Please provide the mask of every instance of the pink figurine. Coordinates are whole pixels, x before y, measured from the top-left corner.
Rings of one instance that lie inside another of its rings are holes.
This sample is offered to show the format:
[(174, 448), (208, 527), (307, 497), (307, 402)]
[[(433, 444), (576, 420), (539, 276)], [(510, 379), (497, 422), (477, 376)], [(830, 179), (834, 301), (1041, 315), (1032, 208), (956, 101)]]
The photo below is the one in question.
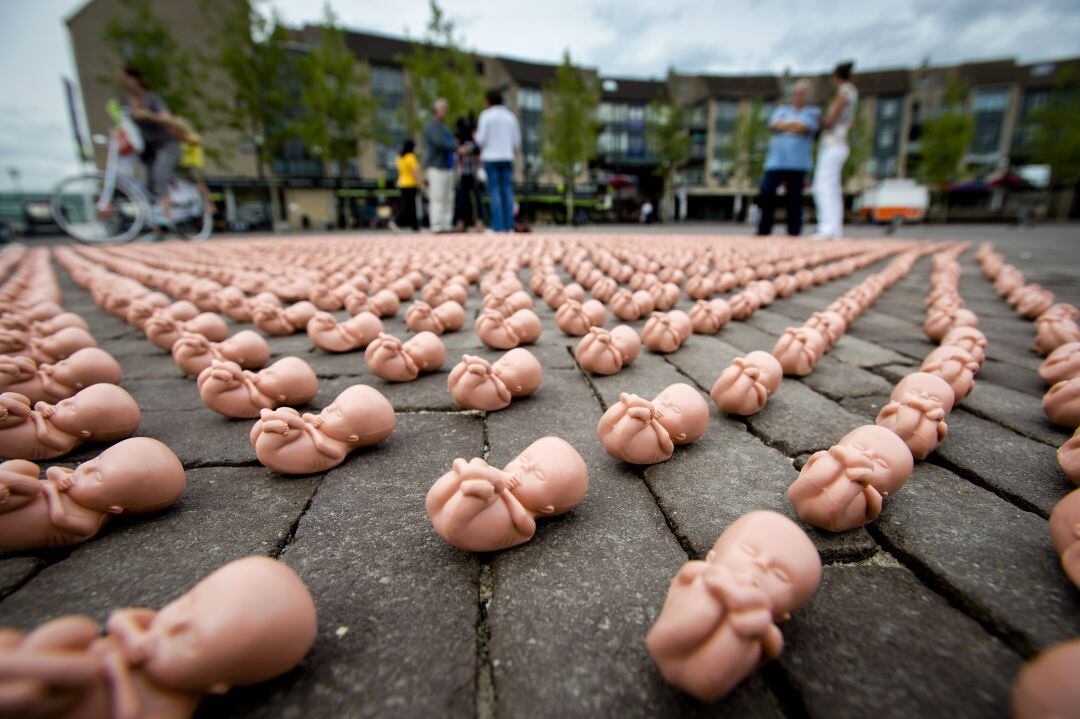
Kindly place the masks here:
[(675, 445), (691, 444), (703, 435), (707, 426), (709, 414), (708, 404), (699, 391), (684, 383), (675, 383), (665, 388), (651, 401), (659, 422), (664, 426)]
[(93, 336), (87, 331), (79, 327), (66, 327), (53, 334), (41, 337), (30, 336), (24, 354), (27, 354), (38, 362), (52, 364), (67, 358), (79, 350), (98, 346)]
[(170, 350), (173, 344), (177, 340), (186, 332), (199, 334), (214, 342), (220, 342), (226, 339), (228, 332), (228, 327), (220, 315), (213, 313), (202, 313), (189, 320), (177, 320), (167, 314), (162, 310), (158, 310), (144, 323), (144, 331), (148, 339), (158, 347), (165, 350)]
[(1053, 546), (1060, 557), (1063, 570), (1074, 585), (1080, 590), (1080, 488), (1071, 492), (1056, 504), (1049, 517), (1049, 529)]
[(730, 366), (723, 371), (711, 389), (710, 396), (722, 412), (746, 416), (754, 414), (764, 408), (769, 396), (779, 388), (783, 375), (783, 368), (777, 359), (769, 353), (755, 350), (744, 357), (735, 358)]
[(445, 361), (445, 348), (438, 336), (431, 332), (424, 331), (417, 334), (404, 343), (390, 335), (381, 332), (368, 346), (364, 353), (365, 362), (373, 374), (388, 381), (399, 382), (411, 381), (417, 378), (421, 372), (433, 372), (438, 370)]
[(1080, 326), (1072, 316), (1062, 316), (1052, 313), (1052, 308), (1036, 318), (1036, 336), (1033, 349), (1040, 354), (1047, 355), (1061, 345), (1080, 341)]
[(108, 441), (129, 437), (138, 426), (141, 416), (137, 403), (125, 390), (114, 384), (94, 384), (54, 405), (39, 401), (32, 406), (28, 398), (20, 394), (7, 392), (0, 395), (0, 457), (39, 460), (60, 457), (86, 441)]
[(739, 518), (724, 531), (704, 561), (691, 560), (682, 567), (672, 581), (661, 612), (646, 638), (646, 645), (665, 680), (701, 700), (712, 701), (722, 697), (765, 661), (775, 659), (783, 649), (783, 636), (776, 623), (785, 621), (815, 593), (823, 568), (817, 550), (803, 530), (786, 517), (771, 511), (754, 511)]
[(246, 370), (234, 362), (216, 359), (198, 375), (197, 386), (201, 399), (207, 407), (225, 416), (235, 418), (254, 418), (259, 416), (262, 409), (275, 409), (282, 406), (308, 404), (317, 394), (317, 378), (308, 363), (297, 357), (290, 356), (281, 359), (257, 373)]
[(4, 697), (26, 716), (103, 717), (154, 717), (158, 719), (190, 719), (206, 694), (221, 694), (233, 686), (256, 684), (281, 675), (295, 667), (312, 646), (316, 635), (316, 612), (310, 593), (293, 570), (276, 560), (260, 556), (233, 561), (204, 578), (194, 588), (159, 611), (140, 608), (119, 609), (108, 618), (107, 635), (101, 638), (99, 626), (87, 617), (67, 616), (47, 622), (28, 634), (6, 629), (6, 641), (0, 648), (0, 665), (11, 668), (1, 685)]
[(76, 469), (54, 466), (46, 469), (46, 479), (39, 481), (37, 465), (21, 460), (0, 463), (0, 493), (5, 497), (0, 503), (0, 550), (21, 551), (75, 544), (93, 538), (113, 515), (153, 513), (172, 505), (181, 497), (185, 484), (184, 470), (179, 460), (167, 446), (154, 439), (138, 437), (125, 440), (110, 447), (95, 458), (82, 463)]
[(943, 345), (927, 354), (919, 371), (934, 375), (946, 381), (954, 392), (955, 402), (959, 403), (970, 393), (974, 384), (974, 376), (980, 369), (979, 363), (965, 350), (959, 346)]
[(1060, 466), (1064, 473), (1075, 483), (1080, 485), (1080, 429), (1078, 429), (1069, 440), (1066, 441), (1057, 451), (1056, 455)]
[(947, 437), (948, 429), (945, 419), (954, 406), (955, 396), (950, 385), (940, 377), (926, 372), (916, 372), (905, 377), (894, 387), (888, 404), (883, 407), (876, 420), (876, 424), (892, 431), (906, 443), (915, 459), (923, 460)]
[(318, 312), (318, 308), (310, 301), (304, 300), (285, 307), (267, 302), (255, 301), (251, 302), (252, 321), (262, 331), (272, 336), (282, 336), (292, 334), (305, 328), (313, 316)]
[(339, 353), (352, 351), (366, 346), (383, 331), (383, 322), (371, 312), (363, 311), (340, 323), (329, 312), (316, 312), (306, 324), (306, 331), (313, 344), (324, 351)]
[(353, 385), (345, 390), (318, 415), (300, 413), (288, 406), (274, 410), (264, 409), (251, 431), (250, 439), (260, 463), (273, 471), (283, 474), (307, 474), (326, 471), (339, 465), (353, 449), (378, 443), (390, 435), (397, 422), (393, 408), (383, 395), (373, 388), (365, 385)]
[(1016, 303), (1016, 312), (1026, 319), (1034, 319), (1051, 307), (1054, 302), (1054, 294), (1036, 285), (1027, 285), (1030, 291), (1021, 296)]
[(804, 327), (814, 329), (821, 333), (830, 349), (843, 335), (849, 326), (843, 316), (834, 311), (816, 312), (804, 323)]
[(556, 325), (566, 334), (572, 336), (581, 336), (586, 334), (591, 327), (603, 325), (606, 321), (606, 311), (602, 303), (594, 299), (581, 302), (568, 298), (558, 309), (555, 314)]
[(187, 375), (196, 376), (210, 365), (214, 359), (234, 362), (246, 369), (257, 369), (263, 367), (270, 358), (270, 349), (265, 339), (257, 333), (250, 330), (243, 330), (218, 343), (210, 341), (204, 336), (196, 333), (184, 332), (173, 344), (170, 351), (178, 368)]
[(606, 452), (616, 459), (633, 464), (650, 465), (665, 461), (673, 455), (674, 442), (660, 420), (659, 413), (651, 402), (632, 394), (622, 393), (618, 402), (609, 407), (599, 421), (597, 433)]
[(597, 327), (592, 327), (579, 343), (575, 351), (575, 359), (585, 371), (600, 375), (609, 375), (617, 373), (624, 366), (631, 364), (640, 352), (641, 342), (637, 333), (627, 325), (618, 325), (610, 331)]
[(452, 470), (438, 479), (428, 491), (426, 501), (427, 513), (437, 534), (452, 545), (466, 551), (496, 551), (525, 543), (535, 535), (537, 517), (557, 516), (573, 509), (585, 495), (588, 485), (588, 468), (579, 453), (564, 439), (548, 436), (535, 441), (502, 470), (490, 466), (482, 459), (455, 459)]
[(771, 353), (779, 361), (785, 375), (804, 376), (811, 372), (819, 359), (828, 348), (828, 342), (821, 332), (811, 327), (788, 327), (778, 340)]
[(464, 355), (461, 362), (453, 368), (448, 378), (448, 387), (455, 403), (467, 409), (495, 411), (508, 407), (512, 399), (531, 395), (539, 387), (542, 377), (542, 366), (529, 351), (522, 348), (516, 348), (508, 352), (493, 364), (480, 357)]
[(684, 326), (669, 313), (661, 312), (653, 312), (649, 319), (645, 324), (642, 330), (642, 343), (653, 352), (666, 353), (674, 352), (680, 348), (684, 340)]
[(523, 344), (531, 344), (539, 338), (541, 331), (540, 319), (532, 310), (522, 309), (507, 317), (495, 310), (485, 309), (480, 314), (475, 322), (476, 333), (483, 343), (490, 348), (508, 350)]
[(835, 533), (862, 526), (874, 520), (880, 513), (883, 499), (903, 487), (913, 470), (913, 457), (906, 444), (892, 431), (876, 425), (864, 425), (847, 434), (829, 450), (817, 452), (811, 456), (789, 489), (788, 496), (801, 518), (812, 525)]
[(1038, 371), (1041, 378), (1050, 385), (1056, 384), (1058, 382), (1080, 376), (1080, 342), (1071, 342), (1059, 346), (1050, 353), (1042, 363)]
[(425, 302), (418, 300), (407, 309), (405, 315), (406, 327), (415, 332), (429, 331), (437, 335), (441, 335), (446, 332), (459, 330), (464, 326), (465, 318), (465, 311), (461, 304), (452, 300), (446, 301), (434, 308)]
[(1013, 719), (1074, 719), (1078, 716), (1077, 709), (1080, 705), (1080, 684), (1077, 680), (1076, 669), (1080, 664), (1080, 639), (1073, 639), (1050, 648), (1023, 665), (1013, 685), (1011, 707)]
[(710, 300), (700, 299), (691, 309), (689, 314), (694, 332), (701, 334), (716, 334), (731, 318), (731, 309), (727, 301), (720, 298)]
[(987, 341), (985, 336), (978, 328), (961, 326), (949, 330), (941, 340), (940, 344), (960, 347), (968, 352), (977, 363), (981, 366), (985, 360)]
[(56, 403), (91, 385), (101, 383), (118, 384), (121, 378), (121, 369), (119, 363), (110, 354), (96, 347), (80, 349), (56, 364), (39, 364), (29, 357), (18, 357), (0, 356), (0, 392), (13, 392), (24, 395), (33, 403), (40, 401)]
[(1045, 415), (1054, 423), (1074, 430), (1080, 427), (1080, 377), (1057, 382), (1047, 391), (1043, 398), (1042, 407)]
[(978, 319), (975, 313), (965, 308), (958, 308), (957, 307), (929, 311), (924, 326), (924, 330), (928, 338), (936, 342), (940, 341), (951, 329), (962, 326), (977, 327)]

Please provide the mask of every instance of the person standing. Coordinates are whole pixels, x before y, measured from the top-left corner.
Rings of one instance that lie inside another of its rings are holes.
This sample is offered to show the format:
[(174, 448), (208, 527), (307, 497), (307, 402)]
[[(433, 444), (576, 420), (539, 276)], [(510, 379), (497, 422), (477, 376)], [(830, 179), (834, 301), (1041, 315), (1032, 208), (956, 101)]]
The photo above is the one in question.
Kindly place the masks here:
[(854, 63), (846, 62), (836, 66), (833, 77), (837, 85), (837, 92), (822, 122), (823, 131), (819, 143), (818, 160), (813, 182), (813, 189), (817, 218), (817, 230), (814, 235), (815, 239), (839, 239), (842, 235), (844, 208), (842, 189), (842, 170), (849, 153), (847, 137), (854, 120), (858, 96), (857, 90), (850, 79)]
[(477, 192), (477, 171), (479, 167), (479, 153), (473, 140), (475, 124), (472, 114), (458, 119), (456, 129), (456, 137), (459, 144), (456, 159), (458, 182), (455, 200), (454, 227), (457, 232), (467, 231), (475, 225), (477, 229), (482, 229), (480, 218), (480, 210), (482, 206), (482, 199)]
[(165, 226), (171, 225), (171, 212), (168, 183), (173, 176), (180, 158), (180, 145), (170, 128), (174, 120), (166, 104), (159, 94), (149, 87), (138, 70), (132, 67), (125, 67), (120, 74), (120, 82), (123, 92), (120, 104), (129, 110), (131, 118), (138, 127), (143, 137), (144, 148), (140, 157), (147, 171), (147, 187), (160, 210), (161, 216), (155, 218), (153, 233), (154, 239), (162, 239)]
[(802, 200), (806, 174), (812, 168), (812, 155), (813, 135), (819, 127), (820, 109), (808, 105), (810, 86), (808, 81), (800, 80), (792, 86), (790, 103), (777, 107), (770, 117), (769, 127), (773, 134), (770, 140), (764, 165), (764, 174), (760, 190), (760, 204), (761, 208), (757, 235), (770, 235), (773, 228), (777, 191), (782, 184), (785, 188), (787, 229), (790, 236), (799, 236), (802, 228)]
[(410, 139), (406, 139), (396, 160), (397, 178), (396, 185), (401, 194), (402, 207), (401, 212), (395, 223), (391, 221), (391, 228), (396, 230), (396, 225), (412, 228), (414, 231), (419, 229), (419, 223), (417, 213), (417, 196), (418, 190), (423, 184), (423, 178), (419, 161), (415, 154), (415, 143)]
[(445, 122), (448, 114), (448, 102), (441, 98), (434, 102), (432, 109), (433, 114), (424, 125), (423, 132), (424, 151), (423, 160), (430, 204), (430, 225), (433, 232), (448, 232), (452, 231), (454, 179), (454, 161), (457, 145)]
[(519, 122), (513, 113), (503, 105), (501, 91), (493, 89), (487, 92), (486, 98), (488, 107), (480, 114), (475, 139), (480, 150), (489, 193), (491, 209), (491, 229), (497, 232), (510, 232), (513, 228), (514, 216), (513, 167), (515, 152), (521, 148), (521, 132)]

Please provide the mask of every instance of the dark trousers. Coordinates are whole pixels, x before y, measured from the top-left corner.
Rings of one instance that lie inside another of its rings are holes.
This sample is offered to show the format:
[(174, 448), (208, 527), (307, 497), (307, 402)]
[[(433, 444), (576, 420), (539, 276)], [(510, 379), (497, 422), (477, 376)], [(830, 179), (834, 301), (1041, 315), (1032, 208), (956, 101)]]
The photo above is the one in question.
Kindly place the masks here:
[(402, 209), (397, 221), (400, 226), (419, 230), (419, 223), (416, 210), (417, 188), (411, 187), (409, 188), (401, 188), (401, 193)]
[(786, 191), (786, 211), (788, 235), (797, 236), (801, 233), (802, 221), (802, 205), (805, 171), (797, 170), (766, 170), (761, 184), (759, 201), (761, 206), (761, 214), (757, 232), (758, 235), (768, 235), (772, 232), (778, 188), (783, 185)]
[(460, 178), (458, 189), (455, 196), (456, 201), (455, 214), (455, 224), (461, 222), (466, 230), (472, 227), (475, 222), (477, 215), (476, 209), (481, 200), (476, 190), (475, 176), (464, 174)]

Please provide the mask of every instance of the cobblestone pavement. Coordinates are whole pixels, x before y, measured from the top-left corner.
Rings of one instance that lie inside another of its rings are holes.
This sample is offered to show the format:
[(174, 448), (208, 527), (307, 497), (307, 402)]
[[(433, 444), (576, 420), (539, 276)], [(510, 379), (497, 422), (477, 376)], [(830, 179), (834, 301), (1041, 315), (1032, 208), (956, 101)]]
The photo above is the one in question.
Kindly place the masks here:
[[(250, 421), (229, 421), (202, 407), (193, 381), (182, 377), (169, 357), (123, 323), (105, 314), (61, 271), (65, 308), (86, 316), (98, 340), (122, 362), (125, 386), (145, 410), (139, 433), (166, 441), (188, 467), (188, 489), (178, 507), (144, 521), (118, 521), (98, 538), (72, 550), (0, 556), (0, 624), (28, 627), (62, 613), (84, 613), (100, 620), (119, 605), (160, 607), (224, 562), (250, 553), (278, 556), (297, 570), (316, 597), (321, 628), (314, 648), (298, 669), (276, 681), (204, 702), (202, 716), (732, 716), (999, 716), (1007, 714), (1010, 684), (1025, 657), (1080, 633), (1080, 594), (1065, 578), (1049, 543), (1046, 516), (1071, 485), (1055, 464), (1055, 448), (1069, 436), (1042, 416), (1033, 324), (1016, 316), (966, 255), (960, 289), (989, 339), (988, 360), (972, 394), (950, 415), (950, 436), (867, 528), (836, 535), (809, 530), (827, 566), (817, 595), (784, 627), (785, 653), (715, 705), (702, 705), (663, 683), (642, 641), (680, 564), (703, 555), (730, 521), (751, 509), (770, 508), (794, 516), (785, 492), (809, 453), (828, 447), (854, 426), (872, 421), (894, 383), (933, 348), (921, 331), (930, 260), (924, 259), (857, 321), (812, 374), (803, 380), (788, 379), (763, 412), (745, 421), (713, 413), (707, 435), (662, 464), (641, 471), (608, 458), (594, 435), (599, 415), (623, 390), (649, 396), (673, 381), (688, 381), (705, 391), (734, 354), (771, 347), (782, 328), (799, 322), (882, 265), (779, 301), (713, 336), (694, 335), (680, 351), (666, 357), (647, 352), (615, 377), (586, 377), (570, 354), (576, 341), (555, 329), (552, 311), (538, 305), (545, 331), (534, 350), (545, 367), (544, 383), (534, 396), (491, 414), (460, 411), (450, 401), (444, 372), (393, 386), (368, 374), (359, 353), (333, 356), (313, 349), (305, 335), (269, 339), (275, 357), (294, 353), (310, 361), (320, 378), (319, 408), (350, 383), (367, 382), (386, 394), (399, 412), (399, 427), (385, 443), (358, 453), (324, 476), (286, 480), (259, 466), (247, 438)], [(435, 535), (424, 513), (425, 490), (457, 457), (486, 456), (499, 465), (545, 433), (568, 437), (590, 465), (590, 491), (573, 513), (541, 524), (533, 541), (490, 556), (454, 550)], [(1080, 233), (1068, 226), (1014, 232), (1004, 228), (924, 228), (907, 234), (994, 241), (1010, 263), (1069, 303), (1080, 304)], [(469, 325), (444, 337), (452, 361), (465, 351), (491, 358)], [(387, 322), (387, 332), (405, 334), (401, 317)]]

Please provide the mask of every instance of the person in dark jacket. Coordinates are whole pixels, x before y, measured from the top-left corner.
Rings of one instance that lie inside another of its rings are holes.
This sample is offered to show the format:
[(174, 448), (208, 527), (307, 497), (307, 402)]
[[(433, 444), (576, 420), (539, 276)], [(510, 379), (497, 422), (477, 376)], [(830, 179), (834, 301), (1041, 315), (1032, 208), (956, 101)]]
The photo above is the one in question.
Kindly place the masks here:
[(430, 223), (432, 232), (447, 232), (452, 231), (454, 183), (454, 168), (457, 143), (445, 123), (449, 108), (446, 100), (441, 98), (433, 104), (432, 115), (425, 124), (423, 130), (423, 163), (429, 193)]

